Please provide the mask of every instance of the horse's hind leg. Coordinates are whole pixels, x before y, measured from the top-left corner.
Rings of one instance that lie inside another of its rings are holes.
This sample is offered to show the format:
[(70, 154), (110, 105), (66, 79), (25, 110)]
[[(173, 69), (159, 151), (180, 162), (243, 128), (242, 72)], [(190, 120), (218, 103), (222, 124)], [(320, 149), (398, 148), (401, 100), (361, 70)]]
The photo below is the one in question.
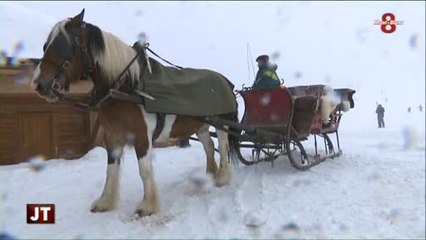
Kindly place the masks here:
[(207, 125), (202, 126), (201, 128), (196, 134), (198, 138), (202, 144), (205, 152), (206, 154), (207, 162), (207, 166), (206, 170), (207, 174), (211, 174), (214, 177), (216, 177), (218, 167), (215, 161), (214, 154), (214, 143), (211, 138), (209, 131), (209, 125), (205, 124)]
[(96, 200), (92, 204), (91, 208), (91, 212), (102, 212), (111, 210), (116, 208), (118, 202), (119, 196), (120, 165), (121, 157), (123, 153), (123, 144), (112, 141), (115, 136), (111, 136), (110, 134), (106, 134), (105, 140), (108, 156), (107, 174), (104, 189), (101, 196)]
[(140, 136), (137, 136), (135, 147), (136, 153), (138, 158), (139, 172), (143, 182), (144, 194), (143, 200), (138, 206), (135, 213), (140, 217), (148, 216), (158, 212), (160, 207), (157, 187), (153, 175), (152, 158), (151, 154), (152, 148), (152, 135), (156, 125), (156, 118), (155, 114), (146, 113), (143, 109), (143, 107), (141, 107), (145, 123), (146, 123), (146, 129), (143, 131), (139, 131)]
[(220, 187), (229, 184), (231, 179), (231, 170), (228, 163), (228, 154), (229, 146), (228, 137), (228, 133), (224, 131), (216, 129), (217, 136), (219, 145), (220, 159), (220, 163), (218, 172), (216, 178), (216, 186)]

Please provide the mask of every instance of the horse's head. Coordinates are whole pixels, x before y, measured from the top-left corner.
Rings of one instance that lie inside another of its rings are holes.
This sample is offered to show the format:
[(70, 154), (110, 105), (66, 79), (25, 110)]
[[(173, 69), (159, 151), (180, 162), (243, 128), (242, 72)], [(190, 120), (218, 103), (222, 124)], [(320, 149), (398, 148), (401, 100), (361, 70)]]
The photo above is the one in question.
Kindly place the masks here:
[(40, 62), (35, 71), (31, 84), (34, 90), (49, 102), (56, 102), (63, 96), (63, 92), (69, 90), (70, 83), (78, 80), (93, 70), (93, 62), (88, 49), (88, 32), (83, 21), (84, 13), (84, 8), (81, 13), (74, 17), (58, 22), (52, 29), (43, 47), (44, 54)]

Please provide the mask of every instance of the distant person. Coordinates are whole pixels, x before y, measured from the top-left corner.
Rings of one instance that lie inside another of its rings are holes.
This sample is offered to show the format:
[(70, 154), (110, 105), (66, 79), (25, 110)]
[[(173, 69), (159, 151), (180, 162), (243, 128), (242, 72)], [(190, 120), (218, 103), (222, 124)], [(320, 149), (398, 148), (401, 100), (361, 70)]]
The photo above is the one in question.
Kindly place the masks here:
[(411, 111), (411, 107), (408, 107), (408, 113), (412, 112)]
[(379, 128), (383, 128), (385, 127), (384, 118), (385, 109), (383, 108), (381, 104), (379, 104), (376, 109), (377, 118), (378, 122), (378, 126)]
[(256, 78), (254, 83), (252, 87), (253, 89), (266, 88), (270, 88), (279, 87), (281, 83), (276, 72), (277, 68), (277, 65), (269, 62), (269, 56), (267, 55), (262, 55), (258, 57), (257, 56), (256, 61), (258, 64), (259, 69), (256, 75)]
[(422, 112), (423, 110), (423, 106), (420, 104), (418, 107), (419, 112)]

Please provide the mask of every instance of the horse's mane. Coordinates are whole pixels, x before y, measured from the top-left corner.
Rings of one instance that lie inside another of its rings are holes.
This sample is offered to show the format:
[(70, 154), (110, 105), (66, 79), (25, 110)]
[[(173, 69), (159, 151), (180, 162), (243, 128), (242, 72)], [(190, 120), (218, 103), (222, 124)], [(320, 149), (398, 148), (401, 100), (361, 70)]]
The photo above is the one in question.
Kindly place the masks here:
[[(124, 43), (121, 39), (110, 33), (102, 30), (98, 27), (90, 23), (86, 23), (86, 27), (89, 32), (89, 40), (91, 53), (95, 64), (102, 76), (102, 79), (110, 86), (117, 78), (136, 54), (135, 50)], [(70, 20), (63, 20), (55, 25), (49, 35), (47, 43), (48, 45), (61, 31), (70, 41), (70, 37), (65, 28), (65, 24)], [(140, 71), (137, 61), (136, 60), (129, 68), (124, 77), (126, 77), (132, 81), (136, 81), (139, 79)]]
[[(99, 69), (104, 79), (110, 84), (112, 84), (129, 63), (136, 54), (135, 50), (124, 43), (121, 39), (110, 33), (102, 30), (96, 26), (91, 24), (85, 24), (89, 31), (89, 39), (91, 46), (92, 55), (95, 63)], [(127, 72), (127, 77), (130, 77), (131, 81), (135, 81), (139, 79), (140, 71), (137, 61), (135, 61), (129, 68)]]

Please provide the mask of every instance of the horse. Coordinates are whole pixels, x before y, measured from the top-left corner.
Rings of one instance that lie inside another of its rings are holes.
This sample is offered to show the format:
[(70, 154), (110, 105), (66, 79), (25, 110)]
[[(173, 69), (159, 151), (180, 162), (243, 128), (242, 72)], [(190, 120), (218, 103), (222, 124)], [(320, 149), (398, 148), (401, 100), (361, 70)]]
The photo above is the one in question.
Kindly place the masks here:
[[(231, 182), (231, 168), (228, 162), (228, 153), (235, 147), (236, 139), (224, 129), (216, 128), (220, 158), (219, 168), (214, 157), (215, 147), (209, 131), (210, 124), (206, 122), (206, 117), (197, 117), (180, 115), (166, 114), (163, 130), (153, 142), (153, 136), (157, 122), (157, 115), (146, 111), (143, 104), (117, 99), (110, 99), (101, 105), (98, 114), (99, 122), (103, 129), (103, 138), (107, 155), (107, 167), (105, 184), (101, 195), (91, 204), (90, 212), (103, 212), (116, 209), (119, 198), (119, 179), (121, 157), (129, 134), (134, 136), (133, 144), (138, 160), (139, 173), (143, 183), (144, 198), (138, 205), (135, 212), (136, 216), (143, 217), (158, 213), (160, 209), (159, 196), (153, 173), (152, 160), (152, 148), (174, 146), (181, 140), (186, 139), (195, 133), (202, 144), (206, 157), (206, 173), (212, 176), (217, 187), (225, 186)], [(137, 52), (116, 36), (101, 29), (97, 26), (84, 21), (84, 8), (79, 14), (56, 23), (49, 34), (43, 48), (43, 56), (37, 66), (31, 81), (32, 88), (45, 100), (53, 103), (61, 100), (57, 93), (66, 94), (71, 84), (84, 78), (90, 79), (93, 83), (96, 92), (104, 93), (110, 90), (114, 81), (126, 67), (130, 63), (123, 77), (130, 82), (137, 81), (141, 75), (140, 63), (136, 61), (130, 64), (132, 59), (136, 57)], [(218, 116), (229, 120), (238, 121), (237, 112)]]

